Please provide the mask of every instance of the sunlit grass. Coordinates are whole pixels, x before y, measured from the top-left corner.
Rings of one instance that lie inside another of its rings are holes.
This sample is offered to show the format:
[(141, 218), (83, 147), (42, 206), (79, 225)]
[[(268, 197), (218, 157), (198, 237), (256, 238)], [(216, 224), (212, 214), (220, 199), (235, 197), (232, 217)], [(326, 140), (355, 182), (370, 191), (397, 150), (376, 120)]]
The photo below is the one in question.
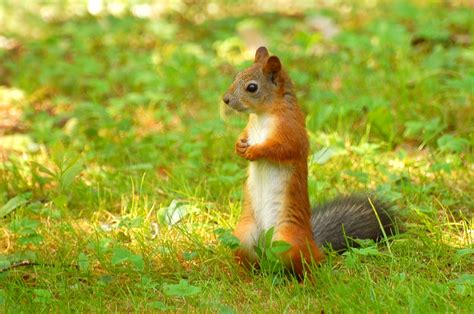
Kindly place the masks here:
[[(87, 15), (87, 3), (64, 4), (64, 15), (58, 15), (54, 4), (39, 4), (39, 16), (33, 7), (1, 3), (11, 16), (0, 36), (0, 209), (5, 214), (0, 225), (0, 270), (0, 306), (5, 312), (32, 311), (127, 311), (298, 312), (473, 312), (472, 301), (474, 177), (473, 154), (472, 40), (465, 36), (474, 32), (470, 11), (460, 2), (450, 6), (403, 1), (374, 3), (370, 1), (328, 5), (307, 9), (296, 4), (289, 15), (281, 15), (284, 6), (271, 10), (262, 6), (249, 17), (250, 2), (231, 10), (226, 5), (201, 3), (197, 6), (166, 9), (153, 18), (137, 18), (132, 6), (119, 15)], [(342, 255), (329, 251), (327, 261), (314, 269), (314, 277), (299, 283), (293, 278), (248, 271), (235, 266), (231, 250), (217, 239), (216, 228), (233, 229), (239, 217), (246, 163), (233, 154), (233, 143), (247, 118), (234, 113), (221, 114), (221, 96), (237, 71), (250, 64), (255, 38), (248, 38), (248, 30), (267, 43), (271, 52), (279, 55), (296, 84), (300, 104), (306, 113), (311, 145), (309, 187), (313, 205), (350, 192), (373, 191), (393, 204), (402, 232), (387, 243), (367, 243)], [(334, 38), (312, 28), (319, 15), (330, 17), (330, 26), (339, 32)], [(51, 6), (53, 17), (44, 17)]]

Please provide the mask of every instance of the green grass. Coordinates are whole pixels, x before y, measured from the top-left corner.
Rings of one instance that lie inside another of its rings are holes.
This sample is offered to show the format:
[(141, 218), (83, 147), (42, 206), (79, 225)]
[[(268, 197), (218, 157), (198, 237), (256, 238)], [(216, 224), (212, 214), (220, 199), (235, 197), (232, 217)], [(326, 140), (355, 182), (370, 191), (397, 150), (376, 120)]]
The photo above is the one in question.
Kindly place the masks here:
[[(168, 310), (172, 311), (249, 312), (408, 312), (415, 313), (454, 312), (473, 313), (474, 257), (472, 222), (474, 203), (474, 106), (474, 18), (467, 2), (447, 5), (436, 2), (398, 1), (369, 4), (345, 3), (307, 8), (296, 5), (291, 13), (255, 8), (249, 1), (238, 7), (201, 3), (167, 8), (160, 17), (140, 19), (128, 12), (118, 17), (105, 14), (97, 17), (86, 14), (85, 3), (16, 3), (4, 0), (1, 4), (0, 97), (0, 269), (0, 309), (5, 312), (70, 311), (91, 312)], [(236, 72), (250, 64), (252, 55), (244, 35), (247, 29), (265, 39), (272, 54), (277, 54), (297, 85), (299, 102), (306, 113), (311, 143), (310, 174), (310, 196), (315, 204), (352, 191), (373, 190), (394, 204), (404, 232), (385, 243), (370, 243), (341, 255), (329, 251), (327, 260), (314, 270), (314, 278), (299, 284), (294, 278), (247, 271), (236, 266), (226, 242), (217, 240), (215, 229), (233, 229), (239, 217), (246, 162), (233, 154), (234, 141), (247, 120), (242, 114), (221, 114), (221, 98)], [(330, 17), (340, 33), (329, 39), (311, 29), (311, 20), (318, 15)], [(12, 267), (23, 260), (37, 265)]]

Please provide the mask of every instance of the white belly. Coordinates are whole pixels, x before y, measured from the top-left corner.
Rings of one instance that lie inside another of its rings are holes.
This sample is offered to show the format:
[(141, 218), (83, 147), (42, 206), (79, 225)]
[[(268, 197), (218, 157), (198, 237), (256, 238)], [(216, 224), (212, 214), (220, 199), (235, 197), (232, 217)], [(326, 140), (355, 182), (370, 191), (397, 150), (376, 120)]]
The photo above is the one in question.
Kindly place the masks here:
[(252, 114), (250, 118), (250, 122), (248, 128), (248, 143), (251, 145), (263, 143), (266, 139), (270, 132), (273, 125), (273, 120), (271, 116), (265, 115), (259, 116)]
[[(290, 166), (270, 162), (262, 158), (261, 160), (250, 162), (247, 184), (251, 204), (259, 231), (267, 230), (272, 227), (276, 227), (281, 210), (284, 205), (284, 197), (290, 176)], [(254, 145), (263, 143), (271, 134), (275, 121), (273, 117), (268, 115), (251, 115), (248, 127), (248, 144)]]
[(257, 224), (260, 230), (267, 230), (272, 227), (276, 226), (281, 211), (284, 205), (284, 198), (290, 177), (290, 168), (286, 165), (281, 165), (262, 160), (250, 163), (247, 185), (251, 203)]

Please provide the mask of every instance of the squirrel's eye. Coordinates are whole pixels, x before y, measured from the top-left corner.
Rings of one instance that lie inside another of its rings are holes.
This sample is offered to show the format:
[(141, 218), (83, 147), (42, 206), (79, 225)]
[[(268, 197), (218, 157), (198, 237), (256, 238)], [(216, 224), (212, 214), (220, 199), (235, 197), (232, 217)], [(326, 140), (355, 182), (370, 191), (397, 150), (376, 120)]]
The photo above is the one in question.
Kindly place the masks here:
[(257, 91), (258, 87), (258, 85), (254, 83), (250, 83), (252, 84), (249, 84), (246, 88), (247, 91), (253, 93)]

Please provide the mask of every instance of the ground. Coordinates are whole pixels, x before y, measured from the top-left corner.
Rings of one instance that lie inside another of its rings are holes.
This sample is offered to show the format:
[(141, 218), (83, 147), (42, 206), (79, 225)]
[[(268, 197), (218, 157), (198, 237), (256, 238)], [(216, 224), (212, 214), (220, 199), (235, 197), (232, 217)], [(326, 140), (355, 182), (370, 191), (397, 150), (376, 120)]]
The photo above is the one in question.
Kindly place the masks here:
[[(474, 106), (474, 19), (470, 1), (321, 2), (311, 7), (308, 2), (255, 4), (249, 1), (233, 7), (225, 2), (171, 2), (167, 4), (110, 3), (101, 10), (93, 2), (25, 2), (3, 1), (0, 5), (0, 267), (0, 307), (4, 312), (61, 311), (124, 311), (297, 312), (474, 312), (472, 300), (474, 280), (472, 217), (474, 205)], [(229, 234), (239, 218), (247, 162), (233, 153), (233, 145), (246, 120), (245, 115), (230, 112), (223, 107), (221, 98), (236, 73), (250, 64), (256, 47), (263, 42), (280, 60), (295, 82), (299, 103), (306, 114), (311, 146), (309, 183), (311, 201), (316, 204), (350, 192), (373, 191), (393, 204), (402, 233), (379, 243), (368, 242), (343, 254), (328, 251), (327, 261), (313, 268), (314, 276), (300, 283), (294, 278), (266, 272), (250, 272), (237, 266), (232, 259), (233, 238)]]

